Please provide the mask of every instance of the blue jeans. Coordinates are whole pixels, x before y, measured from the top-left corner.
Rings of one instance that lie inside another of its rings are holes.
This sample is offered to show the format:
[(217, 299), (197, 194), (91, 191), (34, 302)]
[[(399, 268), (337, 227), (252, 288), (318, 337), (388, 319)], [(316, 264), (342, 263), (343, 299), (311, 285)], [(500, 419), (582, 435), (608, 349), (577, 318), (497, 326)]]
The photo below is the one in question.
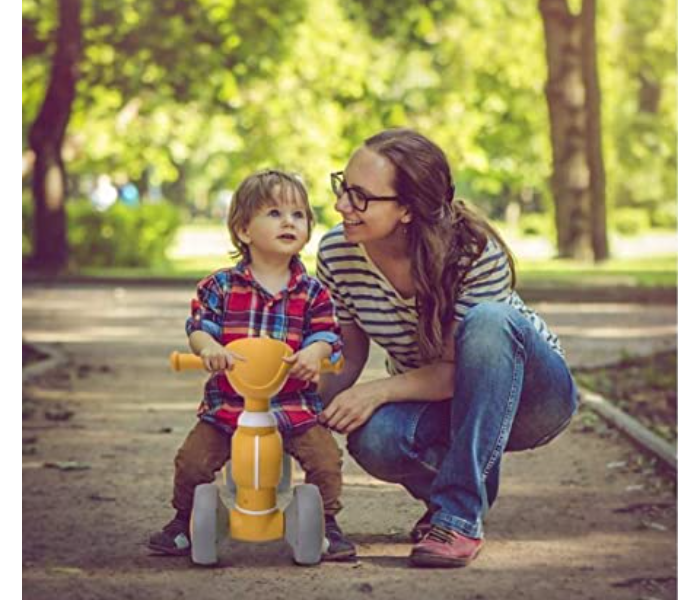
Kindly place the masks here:
[(526, 317), (510, 306), (502, 303), (483, 303), (469, 310), (455, 333), (455, 383), (453, 399), (443, 401), (410, 401), (387, 404), (378, 409), (366, 423), (348, 436), (348, 450), (358, 463), (374, 477), (403, 485), (415, 498), (422, 500), (434, 511), (431, 522), (474, 538), (483, 538), (483, 520), (498, 493), (500, 463), (504, 452), (536, 448), (549, 442), (566, 428), (577, 409), (578, 393), (565, 360), (549, 346)]

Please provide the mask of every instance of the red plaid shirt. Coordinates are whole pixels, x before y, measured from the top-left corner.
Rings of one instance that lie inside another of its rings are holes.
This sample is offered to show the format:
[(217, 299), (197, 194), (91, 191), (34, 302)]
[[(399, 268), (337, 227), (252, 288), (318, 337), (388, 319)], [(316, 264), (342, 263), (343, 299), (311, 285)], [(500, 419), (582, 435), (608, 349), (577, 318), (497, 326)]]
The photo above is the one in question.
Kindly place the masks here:
[[(308, 275), (297, 256), (290, 263), (291, 276), (286, 288), (273, 296), (257, 282), (246, 264), (240, 261), (235, 267), (218, 270), (197, 284), (197, 297), (191, 301), (191, 315), (186, 324), (187, 335), (199, 330), (208, 333), (224, 346), (239, 338), (256, 337), (268, 337), (286, 342), (295, 352), (317, 341), (329, 342), (332, 347), (331, 363), (339, 360), (341, 347), (340, 332), (330, 294), (318, 280)], [(318, 414), (323, 408), (314, 383), (290, 378), (281, 391), (270, 403), (281, 433), (299, 432), (316, 423)], [(243, 398), (235, 392), (224, 373), (213, 373), (206, 384), (203, 398), (198, 410), (198, 418), (212, 423), (229, 433), (233, 431), (243, 410)]]

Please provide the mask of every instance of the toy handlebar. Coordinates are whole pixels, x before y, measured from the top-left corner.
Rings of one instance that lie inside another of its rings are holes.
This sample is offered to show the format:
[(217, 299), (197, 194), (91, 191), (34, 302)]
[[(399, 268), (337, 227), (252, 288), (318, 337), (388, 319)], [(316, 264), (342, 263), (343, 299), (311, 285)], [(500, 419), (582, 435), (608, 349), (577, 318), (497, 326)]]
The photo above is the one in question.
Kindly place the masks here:
[[(203, 360), (195, 354), (173, 351), (170, 356), (170, 363), (172, 370), (176, 371), (193, 370), (199, 370), (204, 369)], [(342, 356), (340, 360), (333, 364), (328, 359), (324, 359), (321, 363), (321, 373), (337, 373), (341, 371), (345, 360)]]

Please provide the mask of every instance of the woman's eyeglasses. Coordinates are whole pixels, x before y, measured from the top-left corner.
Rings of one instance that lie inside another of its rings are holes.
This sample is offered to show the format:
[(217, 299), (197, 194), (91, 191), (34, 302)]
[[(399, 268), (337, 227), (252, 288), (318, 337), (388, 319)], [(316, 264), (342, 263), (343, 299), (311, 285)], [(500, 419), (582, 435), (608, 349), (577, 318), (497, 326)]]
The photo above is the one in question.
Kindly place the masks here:
[(359, 212), (366, 212), (370, 201), (395, 201), (399, 200), (399, 196), (373, 196), (369, 195), (359, 188), (352, 186), (348, 186), (345, 180), (343, 171), (330, 174), (331, 181), (331, 185), (333, 192), (338, 199), (344, 194), (347, 194), (349, 201), (353, 208)]

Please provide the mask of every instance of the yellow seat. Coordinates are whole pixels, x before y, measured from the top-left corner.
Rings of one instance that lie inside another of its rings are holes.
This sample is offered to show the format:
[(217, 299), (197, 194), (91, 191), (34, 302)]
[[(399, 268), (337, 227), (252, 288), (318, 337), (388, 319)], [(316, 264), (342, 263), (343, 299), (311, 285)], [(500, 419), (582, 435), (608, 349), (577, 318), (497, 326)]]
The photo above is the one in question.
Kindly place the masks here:
[(281, 359), (292, 355), (292, 349), (284, 342), (268, 338), (243, 338), (227, 344), (227, 348), (236, 354), (246, 357), (246, 361), (236, 361), (233, 368), (226, 372), (227, 378), (236, 391), (246, 399), (268, 399), (274, 397), (284, 385), (290, 366)]

